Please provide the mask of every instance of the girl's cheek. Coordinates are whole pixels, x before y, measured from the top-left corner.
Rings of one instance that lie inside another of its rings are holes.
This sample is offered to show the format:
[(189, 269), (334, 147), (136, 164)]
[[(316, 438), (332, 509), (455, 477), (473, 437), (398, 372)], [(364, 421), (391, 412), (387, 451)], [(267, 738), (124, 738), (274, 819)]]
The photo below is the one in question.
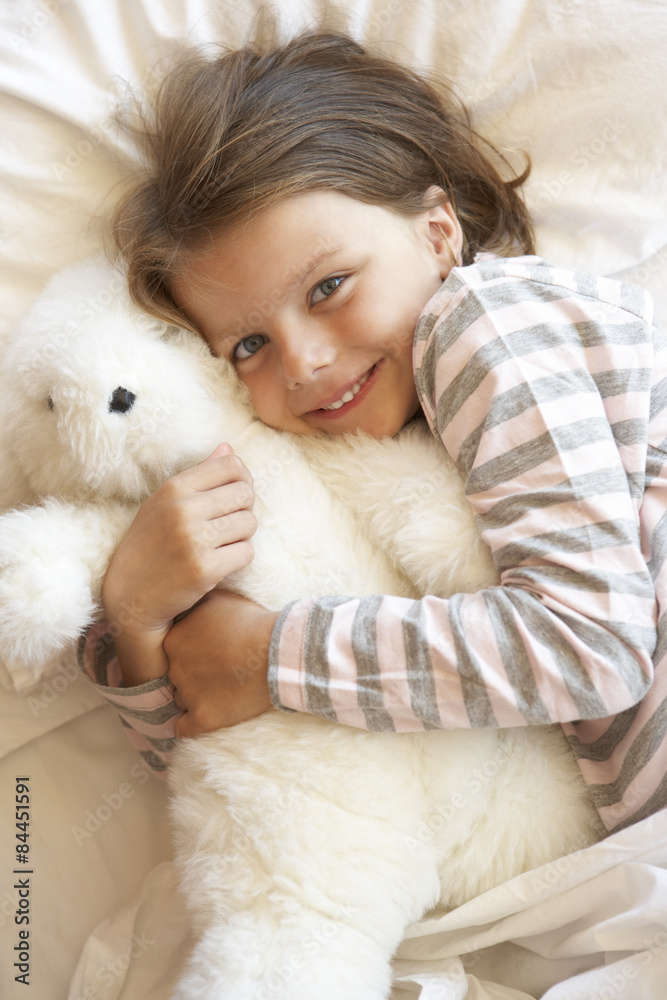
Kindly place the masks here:
[(269, 376), (259, 377), (250, 376), (241, 379), (248, 390), (253, 409), (262, 421), (278, 429), (282, 429), (284, 416), (284, 405), (281, 400), (277, 379)]

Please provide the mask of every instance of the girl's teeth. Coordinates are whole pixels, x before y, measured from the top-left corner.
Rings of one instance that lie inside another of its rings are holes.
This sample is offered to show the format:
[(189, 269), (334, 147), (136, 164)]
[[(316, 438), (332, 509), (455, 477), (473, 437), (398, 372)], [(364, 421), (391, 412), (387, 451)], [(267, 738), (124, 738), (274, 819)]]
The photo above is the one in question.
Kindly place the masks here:
[(361, 383), (357, 383), (342, 396), (340, 400), (323, 408), (327, 410), (338, 409), (342, 407), (346, 403), (350, 402), (354, 397), (361, 387)]
[(322, 408), (326, 410), (335, 410), (340, 408), (345, 404), (350, 402), (356, 395), (369, 376), (366, 375), (340, 398), (342, 399)]

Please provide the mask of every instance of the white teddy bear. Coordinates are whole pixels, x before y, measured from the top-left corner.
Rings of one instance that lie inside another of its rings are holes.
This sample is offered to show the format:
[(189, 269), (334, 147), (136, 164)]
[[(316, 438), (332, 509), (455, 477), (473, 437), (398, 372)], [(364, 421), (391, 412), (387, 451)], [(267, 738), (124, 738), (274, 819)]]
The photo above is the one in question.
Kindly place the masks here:
[[(254, 418), (232, 370), (192, 336), (145, 317), (130, 304), (122, 276), (95, 260), (56, 275), (20, 325), (6, 357), (0, 395), (2, 435), (0, 509), (15, 508), (0, 517), (0, 656), (18, 689), (35, 682), (96, 613), (105, 566), (142, 500), (170, 475), (203, 459), (221, 439), (231, 443), (255, 475), (258, 523), (253, 564), (225, 583), (273, 610), (298, 597), (326, 594), (447, 594), (497, 583), (495, 568), (477, 534), (457, 471), (425, 427), (416, 422), (394, 439), (299, 438), (269, 429)], [(382, 1000), (391, 990), (391, 957), (409, 924), (435, 908), (449, 909), (507, 878), (595, 841), (603, 831), (560, 728), (371, 734), (300, 713), (272, 711), (255, 720), (177, 746), (170, 777), (176, 860), (197, 943), (173, 997), (181, 1000)]]

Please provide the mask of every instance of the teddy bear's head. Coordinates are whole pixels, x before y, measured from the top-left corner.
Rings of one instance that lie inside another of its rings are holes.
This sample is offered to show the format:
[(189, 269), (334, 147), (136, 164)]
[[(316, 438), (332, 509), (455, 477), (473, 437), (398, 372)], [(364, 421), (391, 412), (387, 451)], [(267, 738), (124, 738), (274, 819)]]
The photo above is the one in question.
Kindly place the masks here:
[(3, 445), (3, 484), (0, 488), (0, 508), (54, 493), (69, 500), (106, 499), (140, 502), (170, 475), (201, 460), (221, 441), (232, 440), (252, 418), (231, 367), (212, 357), (207, 347), (192, 334), (170, 327), (141, 313), (129, 300), (123, 277), (98, 258), (55, 275), (18, 326), (4, 361), (0, 398)]

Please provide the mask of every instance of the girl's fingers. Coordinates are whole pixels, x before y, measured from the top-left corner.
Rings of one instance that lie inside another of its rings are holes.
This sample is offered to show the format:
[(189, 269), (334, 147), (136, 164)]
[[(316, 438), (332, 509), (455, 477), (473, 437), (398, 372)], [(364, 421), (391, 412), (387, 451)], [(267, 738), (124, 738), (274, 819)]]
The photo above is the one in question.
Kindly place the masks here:
[(202, 461), (208, 461), (208, 459), (215, 457), (219, 457), (225, 455), (234, 454), (233, 448), (230, 444), (225, 442), (220, 442), (216, 447), (210, 455)]
[(210, 518), (229, 514), (234, 511), (249, 510), (253, 508), (255, 500), (255, 494), (251, 484), (244, 480), (240, 480), (202, 492), (193, 499), (202, 515)]
[(205, 463), (187, 470), (166, 481), (148, 502), (155, 509), (184, 526), (189, 523), (204, 522), (227, 515), (235, 511), (252, 509), (255, 499), (252, 476), (235, 455), (225, 455), (215, 458), (207, 459)]
[(224, 454), (218, 454), (218, 448), (206, 460), (186, 470), (169, 480), (188, 490), (197, 491), (205, 491), (242, 480), (252, 486), (253, 480), (252, 475), (240, 458), (232, 453)]
[(216, 517), (206, 521), (203, 527), (203, 535), (202, 540), (208, 547), (215, 549), (249, 539), (256, 532), (258, 524), (254, 514), (248, 510), (238, 510), (220, 517)]
[(216, 587), (230, 575), (249, 566), (254, 557), (254, 550), (251, 540), (244, 538), (240, 540), (215, 547), (208, 544), (192, 554), (188, 560), (183, 560), (181, 577), (190, 595), (197, 594), (197, 600)]
[(252, 512), (255, 497), (251, 487), (244, 481), (190, 496), (170, 510), (171, 524), (180, 527), (183, 534), (198, 535), (203, 530), (207, 537), (213, 522), (216, 532), (224, 529), (224, 525), (216, 524), (230, 518), (228, 529), (230, 531), (240, 521), (242, 533), (237, 537), (246, 537), (256, 531), (256, 521)]
[(233, 573), (245, 568), (251, 563), (254, 557), (254, 549), (251, 541), (244, 539), (237, 542), (221, 546), (212, 553), (212, 569), (211, 576), (214, 581), (213, 587), (224, 580)]

